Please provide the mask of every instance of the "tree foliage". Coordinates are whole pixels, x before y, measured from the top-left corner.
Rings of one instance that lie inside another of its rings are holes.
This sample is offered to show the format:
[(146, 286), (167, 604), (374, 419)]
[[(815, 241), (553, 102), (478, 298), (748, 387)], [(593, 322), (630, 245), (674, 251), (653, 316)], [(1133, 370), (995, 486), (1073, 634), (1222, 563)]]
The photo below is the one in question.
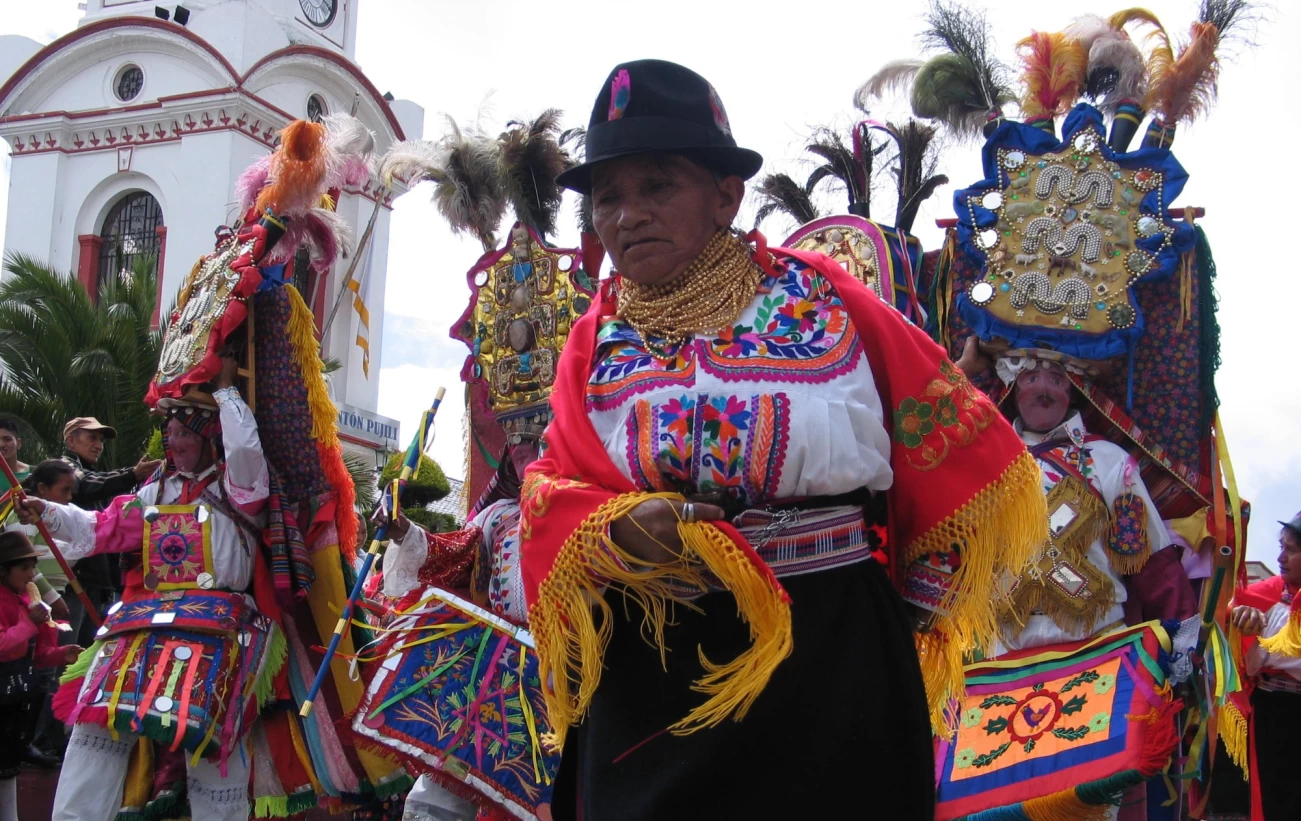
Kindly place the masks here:
[(116, 429), (118, 438), (107, 443), (99, 466), (109, 469), (132, 464), (143, 454), (156, 423), (142, 402), (159, 359), (163, 329), (152, 327), (158, 291), (158, 279), (152, 259), (139, 261), (132, 270), (103, 283), (97, 300), (92, 300), (80, 281), (24, 254), (6, 256), (0, 294), (0, 415), (15, 417), (25, 428), (23, 458), (30, 462), (62, 453), (62, 427), (71, 417), (93, 416)]

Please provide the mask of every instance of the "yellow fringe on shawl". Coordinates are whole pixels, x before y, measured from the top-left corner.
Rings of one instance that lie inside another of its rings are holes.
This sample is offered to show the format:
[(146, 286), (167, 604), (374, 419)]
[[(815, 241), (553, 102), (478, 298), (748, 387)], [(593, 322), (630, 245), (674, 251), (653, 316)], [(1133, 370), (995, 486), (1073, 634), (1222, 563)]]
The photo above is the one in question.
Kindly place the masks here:
[(1301, 657), (1301, 613), (1293, 609), (1281, 630), (1273, 636), (1259, 639), (1259, 646), (1269, 652), (1295, 657)]
[(955, 543), (961, 545), (962, 563), (942, 604), (936, 631), (917, 635), (917, 643), (935, 734), (949, 737), (957, 728), (957, 715), (953, 712), (965, 693), (963, 662), (973, 652), (988, 654), (998, 635), (998, 613), (1006, 603), (999, 591), (1006, 571), (1018, 576), (1048, 538), (1046, 506), (1039, 467), (1027, 451), (1022, 453), (997, 480), (986, 486), (957, 511), (908, 546), (903, 558), (907, 562), (926, 552), (948, 552)]
[(1225, 702), (1218, 710), (1218, 733), (1232, 761), (1240, 768), (1246, 780), (1250, 780), (1248, 722), (1239, 709), (1231, 702)]
[(285, 286), (290, 302), (290, 314), (286, 330), (291, 342), (296, 362), (301, 370), (309, 404), (312, 412), (312, 426), (311, 437), (330, 449), (338, 444), (336, 423), (338, 412), (330, 398), (322, 373), (322, 364), (318, 353), (319, 347), (315, 334), (316, 330), (314, 316), (296, 289), (290, 286)]
[(544, 695), (554, 732), (543, 740), (554, 748), (562, 748), (568, 728), (582, 719), (599, 684), (604, 654), (612, 632), (613, 612), (601, 594), (606, 582), (624, 586), (627, 596), (644, 610), (643, 635), (665, 655), (664, 631), (673, 601), (689, 606), (681, 597), (681, 584), (703, 592), (707, 589), (706, 569), (735, 596), (740, 616), (749, 624), (753, 645), (734, 660), (718, 665), (700, 655), (705, 674), (692, 688), (709, 698), (670, 729), (681, 736), (718, 724), (730, 716), (739, 721), (767, 683), (775, 667), (790, 654), (792, 647), (790, 607), (783, 594), (717, 528), (706, 523), (678, 523), (686, 560), (663, 564), (648, 564), (630, 555), (609, 539), (608, 526), (643, 502), (654, 499), (682, 501), (682, 496), (669, 493), (630, 493), (611, 499), (588, 517), (566, 541), (529, 612), (530, 629), (536, 642), (542, 680), (552, 683)]

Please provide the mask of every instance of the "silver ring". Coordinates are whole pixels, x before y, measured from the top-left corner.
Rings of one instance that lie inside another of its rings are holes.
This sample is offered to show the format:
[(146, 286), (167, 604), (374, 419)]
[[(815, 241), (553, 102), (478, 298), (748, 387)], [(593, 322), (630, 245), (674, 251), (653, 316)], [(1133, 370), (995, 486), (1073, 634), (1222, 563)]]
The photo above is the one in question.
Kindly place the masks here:
[(684, 502), (681, 511), (683, 521), (690, 523), (696, 521), (695, 508), (695, 504), (692, 502)]

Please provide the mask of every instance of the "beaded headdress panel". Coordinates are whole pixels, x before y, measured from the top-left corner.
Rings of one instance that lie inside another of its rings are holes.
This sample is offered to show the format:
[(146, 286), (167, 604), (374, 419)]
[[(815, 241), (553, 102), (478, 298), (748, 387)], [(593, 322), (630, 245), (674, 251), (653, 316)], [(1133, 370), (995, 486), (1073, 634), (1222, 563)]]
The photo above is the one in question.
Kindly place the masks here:
[(955, 194), (958, 238), (963, 250), (983, 269), (983, 275), (955, 297), (960, 315), (983, 340), (1000, 337), (1016, 348), (1047, 348), (1083, 359), (1100, 360), (1126, 354), (1142, 331), (1143, 319), (1132, 289), (1137, 282), (1170, 276), (1193, 243), (1193, 231), (1187, 223), (1170, 221), (1166, 211), (1182, 189), (1188, 175), (1167, 148), (1147, 148), (1118, 154), (1107, 145), (1101, 112), (1082, 103), (1067, 117), (1061, 141), (1053, 133), (1023, 123), (1005, 123), (988, 139), (983, 152), (985, 180)]
[(472, 295), (470, 305), (452, 330), (452, 336), (465, 342), (471, 349), (461, 376), (468, 385), (484, 388), (485, 411), (504, 429), (508, 443), (538, 438), (550, 420), (549, 397), (554, 384), (559, 357), (573, 322), (591, 306), (594, 290), (582, 268), (579, 250), (549, 247), (536, 232), (521, 223), (514, 224), (505, 247), (482, 258), (467, 274)]

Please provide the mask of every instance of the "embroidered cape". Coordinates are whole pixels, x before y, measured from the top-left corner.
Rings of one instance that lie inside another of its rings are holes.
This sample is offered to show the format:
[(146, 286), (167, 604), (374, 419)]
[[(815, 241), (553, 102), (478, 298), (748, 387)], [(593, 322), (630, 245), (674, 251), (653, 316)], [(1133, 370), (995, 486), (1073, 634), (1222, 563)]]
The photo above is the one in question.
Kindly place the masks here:
[[(753, 645), (735, 660), (701, 660), (706, 673), (696, 686), (708, 699), (671, 729), (683, 735), (732, 717), (739, 720), (791, 649), (789, 599), (776, 577), (730, 523), (680, 523), (685, 552), (700, 561), (647, 566), (609, 540), (608, 525), (648, 498), (682, 499), (681, 495), (641, 492), (614, 466), (586, 414), (585, 401), (600, 322), (615, 314), (615, 297), (608, 281), (593, 308), (576, 323), (559, 364), (552, 402), (555, 418), (547, 433), (545, 455), (529, 469), (523, 486), (521, 532), (525, 590), (543, 678), (554, 685), (547, 699), (557, 744), (562, 744), (567, 727), (581, 721), (598, 684), (612, 614), (600, 594), (607, 583), (619, 584), (644, 607), (649, 635), (661, 645), (668, 601), (680, 598), (684, 586), (704, 591), (707, 578), (719, 580), (736, 597), (739, 614), (750, 624)], [(1038, 467), (1011, 426), (926, 335), (825, 255), (775, 248), (773, 253), (793, 257), (823, 273), (838, 293), (861, 337), (892, 433), (893, 486), (888, 493), (893, 550), (889, 570), (898, 586), (910, 561), (934, 551), (961, 555), (935, 629), (919, 637), (919, 651), (937, 732), (954, 726), (947, 699), (961, 690), (963, 653), (990, 645), (996, 635), (996, 585), (1005, 568), (1018, 572), (1048, 535)], [(755, 232), (756, 262), (769, 261), (765, 239)]]

